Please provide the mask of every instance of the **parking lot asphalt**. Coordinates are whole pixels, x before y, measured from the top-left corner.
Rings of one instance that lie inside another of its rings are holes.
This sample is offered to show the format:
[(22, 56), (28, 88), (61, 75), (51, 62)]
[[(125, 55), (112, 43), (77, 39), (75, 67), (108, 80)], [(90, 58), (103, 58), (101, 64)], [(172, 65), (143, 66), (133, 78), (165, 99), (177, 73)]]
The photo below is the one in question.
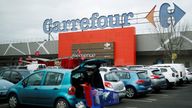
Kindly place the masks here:
[[(192, 84), (185, 84), (182, 86), (178, 86), (170, 90), (163, 90), (159, 93), (154, 93), (148, 94), (144, 96), (140, 96), (134, 99), (122, 99), (121, 103), (117, 105), (114, 105), (106, 107), (107, 108), (192, 108)], [(1, 100), (0, 104), (0, 108), (8, 108), (8, 104), (3, 101), (3, 103)], [(41, 107), (29, 106), (25, 106), (23, 107), (32, 108), (43, 108)]]
[(108, 108), (192, 108), (192, 84), (184, 84), (183, 86), (179, 86), (174, 88), (170, 90), (163, 90), (159, 93), (155, 94), (156, 93), (148, 94), (145, 96), (138, 97), (134, 99), (123, 99), (121, 103), (119, 105), (115, 105), (107, 107)]

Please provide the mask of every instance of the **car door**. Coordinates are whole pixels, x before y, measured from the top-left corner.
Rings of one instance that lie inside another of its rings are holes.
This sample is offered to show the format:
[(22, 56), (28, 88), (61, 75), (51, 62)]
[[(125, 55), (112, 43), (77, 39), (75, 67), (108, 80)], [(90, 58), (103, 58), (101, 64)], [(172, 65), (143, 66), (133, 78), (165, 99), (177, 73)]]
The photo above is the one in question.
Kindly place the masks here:
[(38, 98), (38, 100), (39, 104), (44, 105), (48, 104), (46, 103), (53, 104), (55, 100), (55, 99), (57, 96), (57, 94), (59, 94), (61, 86), (61, 83), (64, 75), (62, 73), (54, 72), (47, 72), (45, 79), (43, 83), (43, 84), (40, 89), (40, 93), (37, 98)]
[(37, 98), (40, 93), (39, 91), (41, 86), (44, 75), (44, 72), (38, 72), (36, 73), (35, 73), (31, 75), (22, 81), (23, 87), (19, 90), (21, 99), (23, 103), (28, 104), (38, 104), (39, 99)]

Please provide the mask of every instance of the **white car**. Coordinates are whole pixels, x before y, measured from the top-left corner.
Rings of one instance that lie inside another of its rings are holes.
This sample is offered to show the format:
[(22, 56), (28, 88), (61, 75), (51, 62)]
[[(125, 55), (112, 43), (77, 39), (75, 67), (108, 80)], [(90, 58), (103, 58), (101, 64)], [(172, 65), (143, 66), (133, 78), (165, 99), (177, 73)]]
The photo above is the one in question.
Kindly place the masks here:
[(184, 64), (157, 64), (153, 66), (163, 67), (161, 66), (165, 67), (169, 67), (173, 68), (177, 71), (179, 76), (178, 76), (180, 83), (181, 84), (185, 82), (186, 80), (186, 75), (185, 68)]
[(103, 81), (103, 86), (104, 84), (105, 89), (116, 92), (120, 95), (119, 96), (120, 99), (125, 97), (126, 93), (126, 89), (123, 82), (122, 82), (114, 72), (108, 72), (100, 71), (101, 76)]
[(26, 65), (26, 66), (29, 71), (34, 71), (42, 69), (45, 69), (46, 67), (46, 65), (44, 64), (33, 63)]
[(188, 69), (190, 68), (185, 68), (186, 74), (186, 79), (188, 83), (192, 81), (192, 70)]
[(173, 68), (169, 67), (165, 67), (161, 66), (163, 67), (158, 66), (160, 67), (156, 66), (152, 66), (150, 67), (159, 68), (157, 69), (161, 70), (162, 74), (164, 75), (166, 79), (168, 89), (169, 88), (171, 88), (176, 85), (177, 82), (179, 82), (178, 74), (176, 70)]

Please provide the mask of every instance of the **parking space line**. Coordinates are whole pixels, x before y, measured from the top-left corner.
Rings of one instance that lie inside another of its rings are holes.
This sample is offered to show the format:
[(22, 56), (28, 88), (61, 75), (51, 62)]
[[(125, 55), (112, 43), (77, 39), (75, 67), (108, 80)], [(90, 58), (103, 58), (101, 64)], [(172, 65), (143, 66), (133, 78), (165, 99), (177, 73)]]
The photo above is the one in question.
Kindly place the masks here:
[(139, 108), (137, 107), (124, 107), (127, 108)]
[(181, 88), (190, 88), (188, 87), (175, 87), (180, 89)]
[[(139, 108), (137, 107), (121, 107), (124, 108)], [(110, 108), (108, 107), (103, 107), (106, 108)]]
[(152, 99), (147, 99), (145, 100), (153, 101), (157, 101), (157, 99), (154, 99), (150, 98)]
[(165, 94), (147, 94), (150, 95), (161, 96), (165, 96), (166, 97), (170, 95)]
[(130, 99), (127, 101), (139, 102), (146, 102), (149, 103), (154, 101), (146, 100), (134, 99)]

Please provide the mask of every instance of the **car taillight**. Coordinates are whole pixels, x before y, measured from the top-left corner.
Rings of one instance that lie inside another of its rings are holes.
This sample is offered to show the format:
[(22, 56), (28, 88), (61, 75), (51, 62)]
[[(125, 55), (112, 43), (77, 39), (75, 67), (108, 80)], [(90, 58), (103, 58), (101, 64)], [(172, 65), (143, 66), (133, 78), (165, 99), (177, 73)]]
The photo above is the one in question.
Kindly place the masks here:
[(68, 90), (68, 94), (71, 95), (75, 95), (76, 89), (75, 87), (71, 86)]
[(145, 81), (143, 80), (137, 80), (136, 83), (139, 84), (144, 84)]
[(105, 87), (112, 88), (112, 84), (109, 82), (104, 82)]
[(172, 77), (175, 77), (175, 73), (172, 73)]
[(154, 79), (159, 79), (161, 77), (158, 75), (151, 75), (151, 77), (149, 78)]

